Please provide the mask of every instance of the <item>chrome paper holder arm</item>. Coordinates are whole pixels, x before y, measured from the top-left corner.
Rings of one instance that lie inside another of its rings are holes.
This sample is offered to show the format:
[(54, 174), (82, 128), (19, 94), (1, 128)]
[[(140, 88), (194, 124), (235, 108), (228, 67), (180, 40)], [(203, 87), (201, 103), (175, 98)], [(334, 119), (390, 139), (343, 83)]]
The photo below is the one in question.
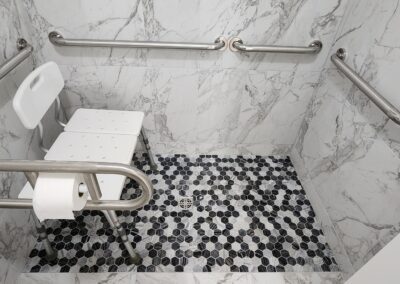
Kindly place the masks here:
[(375, 104), (378, 108), (388, 116), (391, 120), (400, 125), (400, 111), (386, 99), (366, 81), (347, 65), (344, 61), (346, 57), (346, 51), (341, 47), (335, 54), (331, 56), (331, 60), (338, 69), (356, 86)]
[[(142, 194), (138, 198), (131, 200), (88, 200), (83, 210), (135, 210), (144, 206), (151, 200), (153, 193), (153, 187), (151, 182), (145, 174), (136, 168), (124, 164), (114, 163), (86, 162), (56, 161), (32, 160), (0, 160), (0, 171), (11, 172), (25, 172), (27, 176), (32, 176), (32, 173), (48, 172), (49, 173), (80, 173), (85, 175), (104, 174), (112, 174), (123, 175), (136, 181), (142, 190)], [(0, 199), (0, 208), (29, 209), (33, 208), (31, 199)]]
[(10, 72), (14, 69), (27, 58), (29, 57), (33, 50), (32, 46), (28, 44), (26, 40), (22, 38), (19, 38), (17, 42), (17, 48), (19, 52), (14, 56), (9, 59), (0, 66), (0, 80), (4, 77)]
[(307, 46), (286, 46), (264, 45), (249, 45), (243, 43), (242, 39), (235, 37), (230, 40), (229, 45), (230, 50), (236, 52), (236, 51), (249, 52), (257, 52), (280, 53), (303, 54), (316, 54), (320, 52), (323, 46), (322, 42), (318, 40), (314, 40)]
[(69, 46), (92, 47), (98, 47), (121, 48), (145, 48), (168, 49), (175, 49), (198, 50), (224, 50), (227, 46), (227, 42), (225, 38), (221, 36), (216, 39), (213, 43), (196, 43), (174, 42), (146, 41), (138, 41), (116, 40), (105, 40), (83, 39), (65, 39), (58, 31), (54, 31), (49, 33), (49, 39), (51, 43), (57, 46)]

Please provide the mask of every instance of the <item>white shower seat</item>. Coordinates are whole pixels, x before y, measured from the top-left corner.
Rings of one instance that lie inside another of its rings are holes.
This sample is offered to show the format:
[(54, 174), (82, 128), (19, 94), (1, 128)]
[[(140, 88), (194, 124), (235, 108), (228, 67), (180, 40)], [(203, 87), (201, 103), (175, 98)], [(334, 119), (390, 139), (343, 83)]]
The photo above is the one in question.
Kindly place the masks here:
[[(44, 160), (103, 162), (130, 164), (137, 143), (138, 135), (140, 134), (144, 116), (142, 112), (79, 109), (67, 125), (69, 130), (61, 133), (45, 156)], [(61, 73), (56, 63), (50, 61), (40, 66), (29, 74), (19, 87), (13, 101), (13, 106), (17, 114), (26, 128), (32, 129), (38, 126), (41, 133), (43, 131), (40, 121), (57, 98), (64, 86), (64, 81)], [(119, 175), (97, 175), (103, 200), (119, 200), (126, 178)], [(27, 182), (19, 196), (21, 198), (33, 198), (33, 190)]]
[[(45, 160), (66, 161), (108, 162), (120, 163), (129, 165), (131, 161), (137, 141), (137, 136), (133, 135), (106, 134), (98, 133), (93, 133), (63, 132), (58, 137), (44, 158)], [(119, 175), (100, 175), (97, 176), (102, 195), (101, 200), (119, 200), (126, 180), (125, 176)], [(23, 189), (18, 196), (20, 198), (33, 199), (33, 190), (30, 184), (26, 183)]]
[[(117, 111), (81, 109), (76, 112), (66, 130), (58, 136), (51, 148), (47, 150), (43, 145), (43, 128), (41, 120), (54, 102), (58, 103), (58, 96), (64, 86), (64, 80), (56, 63), (49, 62), (40, 66), (29, 74), (21, 84), (13, 100), (13, 107), (24, 126), (28, 129), (38, 128), (41, 139), (40, 146), (46, 153), (44, 160), (88, 162), (101, 162), (130, 164), (137, 142), (138, 136), (140, 133), (150, 155), (150, 150), (146, 136), (142, 127), (144, 114), (140, 112), (121, 112)], [(120, 200), (126, 177), (122, 175), (96, 174), (100, 188), (102, 200)], [(118, 233), (130, 257), (132, 263), (137, 264), (141, 263), (141, 258), (135, 251), (119, 221), (115, 211), (111, 210), (102, 211), (108, 222)], [(47, 238), (45, 230), (41, 228), (40, 235), (45, 244), (48, 259), (54, 259), (56, 255)], [(33, 188), (28, 181), (20, 193), (18, 198), (33, 199)], [(155, 165), (153, 160), (149, 154), (151, 164)], [(55, 117), (58, 119), (58, 112)], [(65, 125), (59, 121), (60, 125)], [(29, 180), (34, 183), (33, 179)]]
[(138, 136), (141, 132), (144, 116), (144, 112), (134, 111), (104, 110), (79, 108), (81, 109), (77, 109), (66, 125), (63, 131), (72, 132), (82, 132), (86, 133), (90, 132), (95, 133), (104, 133), (125, 134)]
[(149, 159), (151, 168), (155, 170), (156, 166), (150, 147), (149, 141), (146, 135), (145, 131), (142, 127), (144, 118), (144, 113), (139, 111), (131, 111), (109, 110), (94, 109), (78, 108), (64, 127), (64, 131), (69, 132), (94, 133), (99, 133), (122, 134), (141, 136)]

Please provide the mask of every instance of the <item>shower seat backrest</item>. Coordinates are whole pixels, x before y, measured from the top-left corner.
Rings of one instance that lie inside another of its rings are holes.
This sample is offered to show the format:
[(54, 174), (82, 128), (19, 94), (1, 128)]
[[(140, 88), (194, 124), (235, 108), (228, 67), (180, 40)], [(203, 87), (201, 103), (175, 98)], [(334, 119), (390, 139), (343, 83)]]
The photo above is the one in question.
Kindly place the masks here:
[(28, 129), (33, 129), (38, 126), (41, 120), (60, 93), (64, 86), (64, 80), (60, 71), (56, 63), (52, 62), (49, 62), (42, 65), (36, 69), (27, 76), (19, 87), (13, 100), (13, 107), (24, 126)]

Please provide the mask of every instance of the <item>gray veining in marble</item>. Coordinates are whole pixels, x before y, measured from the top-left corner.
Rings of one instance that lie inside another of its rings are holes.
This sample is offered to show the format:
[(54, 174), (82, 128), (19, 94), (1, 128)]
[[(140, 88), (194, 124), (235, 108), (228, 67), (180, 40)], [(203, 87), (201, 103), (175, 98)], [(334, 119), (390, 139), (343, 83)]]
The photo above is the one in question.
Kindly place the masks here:
[[(400, 151), (400, 136), (398, 127), (391, 122), (334, 68), (327, 58), (340, 46), (349, 50), (348, 64), (399, 107), (398, 86), (400, 39), (397, 29), (400, 23), (399, 0), (376, 1), (366, 0), (239, 1), (179, 1), (133, 1), (123, 0), (113, 6), (109, 0), (70, 1), (20, 0), (13, 2), (0, 0), (0, 23), (2, 28), (0, 58), (1, 62), (13, 54), (16, 37), (22, 32), (35, 47), (34, 62), (57, 61), (67, 81), (62, 101), (69, 114), (80, 106), (121, 109), (140, 109), (146, 112), (145, 128), (156, 152), (165, 153), (182, 152), (191, 153), (252, 154), (286, 154), (293, 149), (296, 164), (303, 165), (308, 185), (314, 192), (317, 207), (321, 208), (326, 230), (332, 234), (331, 247), (337, 251), (347, 274), (361, 266), (400, 231), (399, 155)], [(52, 46), (47, 39), (48, 31), (59, 30), (66, 37), (209, 42), (220, 36), (239, 36), (247, 43), (303, 45), (320, 38), (324, 43), (324, 49), (317, 57), (268, 54), (244, 54), (228, 52), (208, 52), (149, 50), (62, 48)], [(2, 158), (40, 157), (35, 134), (22, 128), (11, 108), (10, 101), (18, 84), (33, 66), (28, 62), (1, 82), (0, 115), (0, 154)], [(2, 223), (12, 234), (0, 235), (1, 269), (2, 281), (18, 270), (14, 264), (25, 248), (16, 249), (16, 235), (23, 233), (30, 242), (32, 232), (27, 224), (31, 217), (28, 212), (10, 213), (2, 211)], [(2, 196), (15, 195), (24, 180), (13, 175), (1, 175)]]
[[(28, 59), (6, 76), (0, 82), (0, 159), (41, 159), (44, 155), (39, 149), (37, 135), (36, 131), (27, 131), (21, 124), (12, 107), (12, 99), (19, 85), (25, 77), (33, 68), (32, 57)], [(25, 210), (17, 210), (1, 209), (0, 215), (0, 283), (12, 283), (22, 269), (25, 262), (25, 258), (36, 241), (36, 232), (34, 228), (31, 211)], [(20, 20), (20, 11), (17, 6), (17, 1), (0, 0), (0, 64), (17, 53), (16, 43), (17, 39), (26, 35), (23, 24)], [(8, 173), (0, 173), (0, 194), (1, 198), (16, 198), (26, 180), (22, 174)], [(46, 121), (46, 129), (50, 129), (48, 125)], [(51, 139), (52, 134), (47, 137)], [(46, 133), (51, 134), (52, 130)]]
[[(183, 51), (63, 48), (57, 48), (50, 44), (46, 36), (50, 30), (57, 29), (67, 37), (210, 42), (220, 35), (242, 37), (246, 42), (297, 45), (306, 45), (314, 39), (321, 39), (327, 47), (332, 44), (337, 28), (345, 10), (346, 1), (289, 1), (282, 3), (271, 1), (178, 1), (123, 1), (111, 6), (109, 1), (68, 1), (19, 0), (12, 3), (12, 14), (7, 1), (0, 5), (6, 15), (1, 20), (10, 22), (5, 26), (18, 28), (5, 30), (6, 48), (3, 54), (10, 56), (14, 50), (13, 44), (18, 34), (23, 34), (36, 49), (32, 59), (39, 64), (52, 59), (61, 65), (67, 83), (63, 97), (63, 103), (70, 115), (78, 106), (120, 109), (140, 109), (146, 112), (145, 126), (156, 152), (178, 152), (237, 154), (249, 153), (264, 154), (274, 154), (287, 153), (293, 143), (329, 49), (324, 49), (318, 57), (255, 54), (249, 55), (227, 52), (203, 52)], [(7, 99), (4, 103), (4, 115), (0, 122), (5, 130), (0, 147), (7, 157), (17, 158), (38, 153), (28, 158), (40, 158), (42, 154), (38, 151), (35, 133), (23, 130), (11, 108), (10, 101), (19, 83), (27, 73), (11, 76), (6, 80)], [(4, 194), (11, 192), (16, 195), (23, 182), (21, 176), (17, 185), (12, 174), (4, 177)], [(52, 132), (46, 143), (50, 144), (55, 135)]]
[[(31, 216), (30, 211), (18, 211), (0, 210), (0, 283), (12, 282), (17, 276), (24, 264), (25, 257), (36, 240), (32, 235)], [(13, 111), (10, 102), (17, 85), (32, 67), (31, 63), (27, 62), (18, 68), (0, 81), (0, 156), (2, 159), (9, 158), (27, 158), (26, 152), (31, 148), (32, 137), (33, 133), (24, 130)], [(0, 40), (1, 44), (0, 53), (0, 62), (3, 62), (17, 52), (15, 43), (21, 30), (21, 25), (18, 19), (18, 12), (14, 2), (6, 1), (0, 1)], [(23, 183), (23, 176), (11, 173), (0, 173), (0, 197), (5, 198), (16, 195), (18, 189)]]
[[(341, 258), (347, 260), (351, 267), (346, 268), (347, 276), (364, 264), (389, 241), (400, 232), (400, 207), (399, 174), (400, 166), (398, 126), (393, 123), (363, 94), (335, 69), (331, 63), (327, 62), (319, 83), (311, 102), (294, 149), (299, 161), (294, 163), (303, 165), (317, 194), (328, 214), (334, 231), (342, 243), (336, 246), (341, 255), (336, 257), (339, 263)], [(399, 47), (400, 39), (396, 30), (400, 21), (399, 0), (378, 2), (374, 1), (353, 1), (348, 8), (347, 14), (330, 53), (341, 47), (347, 48), (349, 54), (346, 62), (396, 106), (400, 108), (400, 101), (398, 97), (398, 77), (400, 58)], [(335, 246), (330, 243), (331, 247), (335, 250)]]
[(79, 106), (116, 109), (139, 109), (147, 112), (144, 124), (156, 152), (172, 152), (178, 149), (193, 153), (190, 148), (195, 146), (198, 153), (223, 152), (224, 148), (235, 153), (273, 153), (287, 150), (293, 142), (318, 77), (318, 73), (301, 72), (273, 71), (264, 72), (237, 70), (212, 70), (162, 69), (112, 66), (99, 69), (94, 67), (61, 66), (68, 85), (62, 98), (67, 111), (70, 115)]
[[(340, 21), (344, 14), (346, 1), (337, 1), (331, 0), (322, 2), (314, 0), (276, 2), (272, 1), (230, 1), (194, 0), (189, 2), (176, 0), (166, 2), (161, 0), (151, 1), (132, 1), (124, 0), (110, 8), (109, 1), (69, 1), (67, 6), (64, 1), (22, 0), (28, 12), (28, 21), (32, 22), (35, 34), (41, 35), (37, 43), (42, 59), (47, 60), (54, 60), (61, 64), (112, 65), (129, 65), (153, 67), (169, 67), (204, 68), (217, 67), (268, 70), (290, 70), (296, 65), (307, 70), (320, 71), (329, 50), (324, 50), (322, 55), (316, 58), (307, 56), (267, 55), (263, 54), (241, 55), (228, 52), (209, 53), (205, 52), (135, 49), (131, 50), (111, 49), (54, 48), (47, 40), (47, 34), (52, 29), (57, 29), (67, 37), (87, 38), (122, 39), (209, 42), (221, 35), (226, 37), (239, 36), (248, 42), (255, 43), (306, 45), (314, 39), (321, 39), (328, 47), (332, 43)], [(72, 19), (69, 15), (76, 15)]]
[(298, 284), (302, 283), (306, 284), (339, 284), (343, 282), (341, 273), (333, 272), (325, 272), (323, 273), (99, 273), (95, 274), (73, 273), (56, 274), (52, 273), (25, 273), (21, 274), (17, 281), (17, 284), (34, 283), (39, 283), (43, 284), (52, 283), (58, 283), (62, 284), (73, 283), (103, 283), (142, 284), (163, 283), (167, 284), (172, 283), (203, 284), (221, 284), (226, 283), (255, 284), (263, 283), (270, 284)]
[[(38, 62), (53, 60), (61, 65), (66, 81), (63, 103), (69, 114), (80, 106), (135, 110), (144, 110), (146, 114), (145, 125), (155, 152), (215, 153), (224, 154), (249, 153), (258, 154), (287, 153), (293, 144), (310, 99), (340, 22), (345, 12), (346, 1), (329, 0), (324, 2), (312, 0), (278, 2), (272, 1), (178, 1), (119, 1), (118, 5), (109, 6), (109, 1), (62, 1), (22, 0), (23, 6), (27, 12), (23, 19), (38, 38), (33, 43), (37, 51)], [(47, 39), (48, 32), (54, 29), (60, 31), (65, 37), (80, 38), (118, 39), (211, 42), (220, 35), (227, 37), (240, 36), (248, 43), (307, 45), (314, 39), (321, 39), (326, 47), (318, 56), (266, 54), (244, 54), (227, 51), (208, 52), (147, 49), (72, 48), (54, 47)]]

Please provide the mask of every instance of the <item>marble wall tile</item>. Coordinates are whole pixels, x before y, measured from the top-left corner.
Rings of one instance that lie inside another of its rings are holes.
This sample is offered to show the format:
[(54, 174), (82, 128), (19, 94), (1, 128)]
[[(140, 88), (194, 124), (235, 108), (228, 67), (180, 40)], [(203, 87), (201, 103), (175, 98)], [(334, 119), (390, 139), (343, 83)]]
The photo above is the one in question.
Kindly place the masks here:
[(352, 264), (342, 241), (339, 237), (338, 229), (333, 224), (332, 220), (328, 212), (325, 204), (318, 193), (318, 189), (314, 183), (314, 180), (311, 178), (302, 158), (297, 151), (291, 151), (290, 157), (293, 164), (304, 188), (315, 212), (325, 237), (332, 251), (336, 261), (340, 266), (341, 272), (347, 277), (353, 274), (355, 270)]
[[(273, 153), (288, 149), (293, 143), (316, 81), (345, 9), (346, 1), (288, 1), (284, 3), (271, 1), (167, 1), (121, 1), (116, 5), (110, 5), (110, 1), (69, 1), (67, 6), (59, 1), (22, 0), (23, 11), (28, 11), (22, 18), (37, 38), (33, 43), (37, 51), (35, 59), (39, 62), (53, 60), (61, 65), (67, 82), (63, 103), (69, 114), (79, 107), (142, 110), (146, 112), (145, 126), (156, 151), (170, 149), (179, 144), (180, 152), (192, 149), (204, 153), (211, 151), (222, 153), (237, 152), (260, 154)], [(240, 36), (249, 43), (259, 43), (300, 45), (307, 44), (313, 39), (322, 39), (325, 47), (318, 56), (243, 54), (226, 51), (210, 52), (145, 49), (96, 49), (54, 47), (47, 39), (48, 31), (59, 30), (65, 37), (208, 42), (221, 35), (228, 37)]]
[[(163, 281), (167, 284), (172, 284), (177, 282), (188, 283), (197, 283), (201, 284), (206, 283), (214, 284), (219, 283), (230, 283), (235, 284), (237, 283), (250, 284), (254, 283), (252, 277), (253, 273), (182, 273), (178, 274), (174, 273), (162, 273), (164, 279)], [(147, 283), (150, 284), (154, 284), (159, 283), (161, 274), (159, 273), (155, 273), (151, 274), (147, 273), (140, 273), (142, 274), (137, 274), (136, 281), (137, 284)]]
[[(43, 154), (38, 146), (38, 137), (35, 131), (26, 130), (22, 125), (12, 107), (12, 99), (19, 85), (22, 81), (33, 68), (32, 56), (22, 63), (0, 81), (0, 159), (43, 159)], [(0, 209), (0, 283), (13, 283), (25, 264), (25, 258), (36, 241), (36, 233), (34, 227), (33, 217), (31, 211), (26, 210)], [(20, 12), (18, 8), (18, 1), (0, 0), (0, 64), (17, 53), (16, 42), (19, 37), (24, 37), (29, 40), (25, 29), (20, 19)], [(16, 197), (26, 181), (23, 175), (18, 173), (0, 173), (0, 194), (1, 198), (14, 198)], [(46, 142), (51, 140), (54, 135), (49, 135)], [(46, 119), (45, 127), (47, 130), (49, 125)], [(51, 131), (46, 133), (51, 134)]]
[[(345, 250), (341, 256), (347, 256), (355, 271), (361, 267), (388, 242), (399, 233), (400, 223), (399, 212), (400, 208), (399, 175), (400, 164), (399, 147), (399, 127), (393, 123), (362, 93), (331, 65), (328, 61), (312, 100), (293, 151), (299, 154), (298, 159), (303, 163), (315, 189)], [(348, 52), (347, 63), (389, 100), (400, 108), (399, 100), (396, 95), (400, 62), (399, 45), (400, 38), (395, 30), (400, 20), (399, 1), (353, 1), (348, 7), (347, 15), (338, 34), (331, 52), (335, 52), (338, 47), (345, 47)]]
[[(400, 15), (399, 2), (394, 0), (379, 2), (371, 1), (354, 1), (349, 8), (350, 15), (346, 21), (345, 25), (333, 47), (335, 50), (340, 47), (346, 48), (348, 55), (347, 62), (387, 99), (400, 110), (400, 99), (397, 93), (398, 73), (400, 61), (400, 49), (399, 45), (400, 39), (398, 35), (397, 29), (400, 22)], [(400, 148), (398, 126), (394, 123), (388, 120), (386, 116), (376, 107), (361, 93), (357, 91), (353, 99), (354, 103), (362, 113), (364, 113), (373, 127), (377, 128), (391, 148), (398, 153)]]
[(244, 284), (271, 283), (275, 284), (306, 283), (315, 284), (320, 283), (335, 284), (344, 283), (340, 273), (283, 273), (275, 272), (277, 273), (178, 273), (180, 274), (172, 273), (143, 273), (137, 274), (135, 283), (140, 284), (144, 284), (159, 283), (161, 280), (166, 283), (175, 283), (180, 282), (201, 284), (205, 283), (209, 284), (226, 283), (238, 284), (240, 283)]
[[(227, 1), (197, 0), (189, 1), (175, 0), (166, 2), (161, 0), (149, 1), (119, 1), (117, 5), (111, 5), (109, 0), (69, 1), (67, 6), (63, 1), (23, 0), (29, 18), (25, 20), (33, 24), (34, 33), (39, 37), (36, 46), (43, 61), (54, 60), (61, 64), (100, 65), (129, 65), (155, 67), (207, 68), (214, 67), (266, 70), (289, 70), (298, 65), (300, 69), (317, 71), (321, 69), (344, 13), (347, 1), (330, 0), (326, 1), (309, 0), (297, 1), (293, 0), (287, 1)], [(62, 48), (54, 47), (47, 39), (48, 32), (55, 29), (62, 32), (65, 37), (76, 38), (179, 41), (188, 42), (212, 42), (220, 35), (227, 37), (241, 36), (248, 43), (292, 45), (308, 45), (314, 38), (324, 41), (325, 47), (319, 56), (299, 56), (255, 54), (249, 55), (227, 52), (205, 52), (135, 49), (106, 49)]]
[[(290, 153), (292, 146), (291, 144), (274, 144), (274, 145), (262, 143), (260, 144), (227, 144), (207, 143), (201, 144), (185, 143), (175, 142), (161, 143), (151, 142), (151, 147), (158, 153), (172, 154), (181, 153), (188, 155), (201, 154), (231, 155), (243, 155), (247, 154), (256, 155), (265, 155), (265, 153), (269, 153), (269, 155), (282, 155), (282, 153)], [(138, 145), (135, 152), (139, 152), (143, 153), (144, 149), (142, 145)]]
[[(62, 101), (69, 114), (80, 106), (116, 109), (137, 109), (146, 111), (145, 125), (156, 152), (217, 153), (249, 153), (262, 154), (287, 153), (300, 131), (294, 150), (306, 169), (306, 173), (332, 224), (344, 248), (340, 255), (357, 269), (398, 232), (398, 171), (400, 147), (400, 134), (396, 125), (392, 123), (361, 93), (342, 76), (327, 59), (339, 47), (347, 47), (349, 55), (347, 62), (368, 81), (399, 107), (396, 82), (400, 56), (398, 29), (400, 19), (397, 0), (379, 1), (318, 1), (314, 0), (290, 1), (181, 1), (122, 1), (113, 6), (109, 0), (69, 1), (20, 0), (19, 4), (22, 23), (6, 17), (8, 24), (34, 35), (32, 42), (37, 51), (35, 58), (37, 62), (53, 60), (60, 64), (67, 83)], [(54, 29), (59, 30), (65, 37), (209, 42), (221, 34), (227, 37), (240, 36), (245, 42), (296, 45), (306, 44), (313, 39), (322, 39), (325, 47), (318, 56), (299, 56), (186, 51), (64, 48), (55, 47), (48, 42), (47, 33)], [(9, 154), (18, 151), (30, 136), (16, 126), (12, 126), (17, 135), (7, 132), (3, 135), (0, 150)], [(4, 129), (11, 126), (14, 119), (6, 99), (4, 103)], [(13, 51), (15, 33), (6, 31), (5, 55)], [(7, 81), (5, 87), (11, 95), (16, 83)], [(320, 70), (324, 72), (314, 93)], [(9, 13), (7, 6), (3, 5), (0, 10)], [(388, 209), (381, 210), (381, 203)]]
[(2, 27), (2, 31), (0, 35), (0, 40), (2, 44), (1, 48), (0, 57), (1, 62), (5, 61), (8, 57), (13, 55), (16, 50), (16, 42), (19, 36), (18, 30), (19, 32), (21, 29), (21, 24), (19, 20), (18, 13), (15, 3), (12, 1), (0, 0), (0, 12)]
[[(328, 210), (341, 235), (348, 254), (354, 266), (358, 268), (377, 252), (382, 244), (382, 238), (387, 240), (388, 234), (394, 236), (398, 231), (399, 219), (395, 217), (398, 213), (400, 205), (400, 194), (397, 190), (399, 183), (398, 177), (399, 163), (399, 158), (365, 117), (352, 104), (347, 101), (337, 103), (335, 100), (325, 99), (317, 114), (324, 115), (324, 119), (318, 119), (318, 115), (313, 121), (318, 125), (309, 124), (309, 128), (313, 135), (306, 137), (304, 144), (308, 147), (303, 149), (304, 158), (316, 185), (320, 191), (323, 200), (335, 200), (334, 204), (327, 204)], [(315, 157), (312, 149), (318, 146), (315, 144), (324, 145), (324, 151), (319, 151), (319, 157)], [(384, 212), (379, 210), (381, 204), (386, 204)], [(335, 74), (331, 74), (330, 82)], [(336, 116), (332, 115), (336, 110)], [(323, 122), (324, 128), (320, 127)], [(336, 193), (334, 188), (339, 189)], [(314, 144), (315, 140), (320, 142)]]
[(281, 273), (278, 272), (274, 273), (97, 273), (93, 274), (87, 273), (23, 273), (17, 280), (17, 284), (30, 283), (58, 283), (62, 284), (77, 283), (103, 283), (107, 284), (116, 283), (144, 284), (159, 283), (176, 283), (180, 282), (190, 284), (194, 283), (199, 284), (205, 283), (209, 284), (226, 283), (259, 284), (257, 283), (290, 284), (298, 283), (321, 284), (319, 283), (336, 284), (343, 283), (342, 275), (338, 272), (308, 273)]
[(67, 284), (73, 283), (74, 284), (94, 284), (98, 283), (111, 284), (115, 283), (126, 284), (132, 284), (136, 283), (136, 275), (132, 273), (124, 273), (118, 272), (120, 273), (21, 273), (16, 282), (18, 284), (29, 283), (52, 284), (52, 283)]
[(319, 73), (300, 72), (294, 70), (290, 72), (283, 72), (273, 71), (265, 72), (249, 71), (242, 86), (243, 92), (241, 100), (240, 113), (238, 118), (239, 122), (232, 135), (240, 143), (268, 144), (272, 145), (287, 144), (292, 144), (296, 136), (296, 132), (299, 128), (319, 77)]
[[(314, 99), (300, 138), (301, 142), (297, 143), (296, 147), (321, 200), (328, 213), (340, 240), (342, 240), (346, 253), (355, 270), (359, 268), (385, 244), (385, 240), (389, 240), (398, 233), (399, 221), (397, 217), (400, 206), (400, 193), (397, 189), (399, 185), (398, 172), (400, 168), (400, 160), (376, 129), (351, 101), (353, 87), (348, 84), (341, 85), (337, 83), (344, 79), (334, 70), (328, 70), (321, 80), (321, 85)], [(385, 203), (385, 210), (381, 210), (381, 205)]]
[(279, 149), (285, 150), (292, 145), (317, 81), (319, 74), (293, 70), (292, 72), (280, 71), (261, 72), (253, 70), (207, 70), (172, 68), (142, 68), (123, 66), (61, 66), (66, 82), (65, 92), (62, 96), (63, 104), (69, 116), (79, 107), (137, 110), (145, 111), (146, 115), (144, 124), (155, 151), (173, 151), (193, 153), (191, 149), (206, 153), (216, 150), (230, 149), (230, 153), (250, 153), (253, 148), (256, 154), (275, 153)]
[[(108, 0), (68, 1), (21, 0), (22, 22), (34, 37), (32, 43), (36, 49), (35, 61), (39, 63), (52, 60), (60, 64), (67, 83), (63, 97), (63, 104), (69, 114), (79, 107), (141, 110), (146, 112), (145, 126), (155, 151), (200, 152), (270, 154), (274, 153), (285, 154), (294, 141), (318, 77), (345, 11), (347, 1), (319, 1), (313, 0), (293, 1), (223, 1), (201, 0), (185, 1), (180, 0), (166, 1), (119, 1), (117, 6)], [(324, 48), (318, 56), (302, 55), (244, 54), (227, 51), (221, 52), (144, 49), (75, 48), (55, 47), (48, 41), (47, 34), (53, 30), (58, 30), (66, 37), (75, 38), (178, 41), (189, 42), (211, 42), (220, 35), (227, 37), (239, 36), (249, 43), (259, 43), (297, 45), (306, 45), (315, 38), (324, 41)]]

